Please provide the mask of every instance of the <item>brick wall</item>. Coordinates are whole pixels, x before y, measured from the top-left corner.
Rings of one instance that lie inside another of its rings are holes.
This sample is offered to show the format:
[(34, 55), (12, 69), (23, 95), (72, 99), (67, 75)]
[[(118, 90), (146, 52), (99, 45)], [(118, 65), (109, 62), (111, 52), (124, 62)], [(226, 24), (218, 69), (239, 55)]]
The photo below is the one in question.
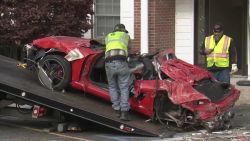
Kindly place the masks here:
[[(170, 48), (175, 46), (175, 0), (149, 0), (149, 49), (149, 53), (153, 53), (160, 49)], [(135, 0), (135, 10), (134, 8), (135, 13), (134, 18), (135, 16), (135, 23), (134, 27), (135, 31), (135, 38), (133, 41), (133, 51), (138, 52), (140, 51), (140, 4), (140, 0)]]

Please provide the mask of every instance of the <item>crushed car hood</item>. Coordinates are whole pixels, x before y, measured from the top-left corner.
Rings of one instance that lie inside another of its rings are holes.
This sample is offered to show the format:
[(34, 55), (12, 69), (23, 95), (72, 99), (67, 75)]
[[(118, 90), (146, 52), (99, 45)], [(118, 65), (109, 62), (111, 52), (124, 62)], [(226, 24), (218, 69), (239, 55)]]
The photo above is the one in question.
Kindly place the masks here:
[(172, 102), (176, 104), (180, 104), (194, 101), (203, 100), (213, 101), (214, 102), (219, 101), (227, 97), (229, 93), (230, 90), (223, 93), (221, 92), (223, 91), (218, 88), (221, 86), (213, 87), (218, 91), (211, 91), (211, 90), (213, 86), (212, 85), (209, 91), (214, 92), (219, 92), (215, 98), (211, 98), (215, 96), (209, 95), (203, 91), (196, 88), (196, 85), (200, 85), (200, 82), (207, 80), (216, 82), (215, 78), (214, 78), (210, 72), (203, 68), (193, 65), (190, 64), (175, 57), (171, 59), (170, 59), (164, 56), (170, 52), (166, 51), (162, 51), (158, 56), (158, 60), (160, 63), (160, 70), (167, 76), (170, 81), (170, 83), (168, 83), (169, 90), (169, 96)]
[(173, 60), (166, 61), (162, 63), (160, 68), (162, 72), (163, 72), (167, 75), (172, 79), (176, 81), (181, 81), (186, 82), (192, 84), (196, 81), (199, 81), (203, 79), (210, 78), (212, 77), (210, 73), (204, 69), (201, 68), (187, 63), (181, 60), (177, 59), (171, 59)]
[(55, 49), (66, 51), (66, 53), (67, 53), (73, 49), (79, 47), (90, 47), (90, 43), (89, 42), (90, 40), (82, 38), (77, 37), (59, 36), (49, 36), (51, 37), (47, 37), (35, 40), (31, 43), (34, 45), (41, 48), (57, 48)]

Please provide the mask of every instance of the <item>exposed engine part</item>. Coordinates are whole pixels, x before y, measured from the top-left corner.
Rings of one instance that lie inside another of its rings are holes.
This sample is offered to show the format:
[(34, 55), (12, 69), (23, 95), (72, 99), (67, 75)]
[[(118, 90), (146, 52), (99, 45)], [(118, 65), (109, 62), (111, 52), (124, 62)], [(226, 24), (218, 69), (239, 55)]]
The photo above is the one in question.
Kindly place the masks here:
[(164, 114), (173, 120), (177, 125), (177, 127), (182, 127), (184, 122), (176, 118), (167, 112), (164, 113)]
[(186, 110), (181, 108), (180, 106), (176, 105), (175, 105), (167, 98), (166, 93), (163, 93), (159, 94), (157, 99), (155, 101), (155, 117), (160, 123), (168, 126), (168, 122), (172, 122), (176, 123), (177, 127), (181, 127), (186, 123), (188, 123), (192, 125), (193, 117), (193, 115), (187, 114), (187, 112)]
[(155, 70), (157, 73), (160, 80), (162, 80), (160, 68), (160, 65), (155, 56), (153, 59), (153, 62), (152, 63), (155, 68)]
[(213, 131), (223, 129), (227, 129), (231, 128), (231, 126), (230, 119), (233, 118), (234, 114), (230, 111), (229, 111), (224, 114), (219, 116), (215, 119), (212, 121), (210, 121), (204, 122), (203, 126), (209, 131)]

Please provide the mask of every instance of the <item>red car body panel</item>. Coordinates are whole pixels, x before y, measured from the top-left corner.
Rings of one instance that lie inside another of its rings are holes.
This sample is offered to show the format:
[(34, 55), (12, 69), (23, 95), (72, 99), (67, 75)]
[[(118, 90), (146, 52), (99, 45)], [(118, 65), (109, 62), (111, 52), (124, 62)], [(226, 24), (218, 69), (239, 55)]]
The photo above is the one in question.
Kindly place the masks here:
[(211, 103), (209, 102), (208, 104), (199, 106), (195, 105), (193, 104), (195, 103), (186, 103), (182, 104), (182, 106), (188, 109), (193, 110), (193, 111), (198, 113), (201, 120), (207, 121), (212, 120), (219, 115), (226, 112), (234, 106), (234, 104), (238, 99), (240, 95), (240, 92), (238, 90), (234, 89), (231, 92), (230, 96), (226, 98), (220, 102), (216, 103)]
[(86, 69), (88, 69), (88, 66), (82, 73), (82, 66), (84, 66), (87, 61), (88, 57), (92, 54), (96, 54), (96, 52), (92, 51), (90, 48), (90, 40), (82, 38), (75, 37), (59, 36), (50, 36), (52, 37), (47, 37), (39, 39), (33, 41), (32, 44), (39, 48), (47, 49), (54, 48), (66, 54), (70, 52), (72, 50), (76, 48), (78, 48), (80, 51), (84, 56), (84, 58), (76, 61), (72, 62), (72, 82), (76, 81), (80, 81), (80, 76), (81, 74), (86, 75)]
[(73, 49), (77, 47), (90, 47), (90, 45), (89, 40), (82, 38), (73, 37), (61, 36), (49, 36), (51, 37), (47, 37), (39, 39), (33, 41), (32, 44), (37, 46), (38, 47), (46, 49), (53, 48), (55, 48), (66, 53), (67, 53)]
[[(229, 108), (233, 106), (232, 103), (235, 103), (238, 99), (240, 95), (240, 91), (236, 89), (235, 88), (235, 87), (231, 85), (232, 89), (232, 90), (229, 95), (231, 96), (225, 98), (223, 101), (216, 103), (211, 103), (211, 101), (204, 95), (194, 89), (193, 87), (197, 81), (207, 78), (210, 78), (216, 81), (215, 79), (210, 72), (194, 65), (189, 64), (181, 60), (177, 59), (171, 59), (173, 60), (166, 61), (160, 60), (164, 63), (161, 66), (161, 70), (174, 80), (171, 84), (171, 88), (172, 89), (168, 90), (172, 92), (169, 97), (174, 104), (182, 105), (184, 107), (194, 112), (199, 111), (199, 115), (202, 120), (206, 120), (213, 119), (216, 115), (220, 115), (222, 113), (226, 112)], [(209, 103), (203, 106), (200, 106), (194, 105), (193, 101), (199, 101), (197, 100), (209, 101)]]
[[(159, 91), (166, 92), (169, 98), (174, 104), (179, 105), (189, 110), (198, 114), (201, 120), (209, 120), (214, 118), (221, 113), (226, 112), (235, 102), (239, 98), (240, 92), (232, 86), (231, 94), (223, 100), (217, 103), (213, 103), (203, 94), (194, 89), (194, 84), (195, 86), (197, 81), (207, 78), (211, 78), (212, 80), (216, 81), (211, 74), (207, 71), (201, 68), (187, 63), (179, 59), (165, 60), (163, 56), (168, 52), (161, 52), (159, 55), (159, 61), (161, 64), (160, 70), (170, 77), (171, 81), (161, 80), (136, 80), (134, 83), (134, 96), (130, 98), (129, 102), (133, 110), (141, 113), (149, 117), (153, 115), (154, 99), (156, 95), (156, 87)], [(106, 100), (110, 100), (110, 98), (107, 90), (94, 85), (90, 77), (91, 69), (95, 61), (103, 52), (99, 50), (92, 50), (90, 47), (90, 40), (80, 38), (60, 36), (58, 37), (53, 36), (32, 41), (34, 46), (45, 49), (55, 48), (62, 52), (66, 54), (75, 48), (79, 48), (80, 52), (84, 55), (84, 58), (71, 62), (72, 68), (72, 77), (71, 86), (77, 89), (82, 90), (93, 95), (100, 97)], [(198, 101), (202, 100), (208, 103), (202, 105), (195, 105), (194, 101)], [(144, 98), (142, 100), (138, 100), (137, 97), (142, 94)]]

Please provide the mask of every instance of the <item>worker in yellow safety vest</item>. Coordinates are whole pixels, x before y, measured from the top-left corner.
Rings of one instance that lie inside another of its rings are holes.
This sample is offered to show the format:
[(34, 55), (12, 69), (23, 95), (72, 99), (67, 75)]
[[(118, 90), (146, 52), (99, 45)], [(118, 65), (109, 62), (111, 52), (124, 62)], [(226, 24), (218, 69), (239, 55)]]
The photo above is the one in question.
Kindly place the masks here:
[(122, 120), (126, 121), (130, 120), (130, 119), (128, 115), (130, 107), (128, 100), (129, 100), (129, 90), (130, 72), (128, 66), (127, 59), (130, 46), (130, 37), (128, 34), (128, 32), (123, 24), (117, 24), (114, 28), (113, 32), (110, 33), (106, 36), (105, 41), (106, 46), (105, 51), (105, 68), (107, 76), (109, 87), (109, 93), (111, 98), (112, 106), (115, 112), (117, 117), (118, 117)]
[(207, 69), (211, 72), (212, 72), (215, 78), (219, 81), (225, 83), (230, 83), (230, 73), (232, 74), (238, 71), (237, 62), (237, 55), (236, 48), (235, 46), (232, 38), (224, 34), (223, 33), (223, 27), (221, 23), (216, 23), (213, 28), (213, 34), (210, 36), (206, 37), (201, 52), (201, 54), (206, 56)]

